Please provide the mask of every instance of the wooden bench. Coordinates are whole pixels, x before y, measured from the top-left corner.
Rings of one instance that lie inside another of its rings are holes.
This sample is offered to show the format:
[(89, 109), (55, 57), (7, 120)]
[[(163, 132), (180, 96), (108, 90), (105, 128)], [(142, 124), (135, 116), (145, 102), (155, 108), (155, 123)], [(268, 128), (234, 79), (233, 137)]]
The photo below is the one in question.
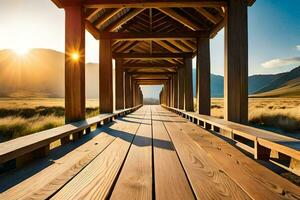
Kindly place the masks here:
[(253, 155), (255, 159), (268, 160), (273, 163), (295, 174), (300, 175), (300, 140), (281, 135), (268, 131), (244, 125), (228, 121), (210, 116), (202, 115), (198, 114), (194, 112), (188, 112), (175, 108), (163, 106), (169, 110), (174, 112), (205, 128), (205, 129), (216, 132), (234, 141), (235, 141), (235, 145)]
[(70, 139), (71, 134), (74, 140), (79, 139), (83, 132), (88, 133), (91, 131), (91, 127), (95, 125), (99, 126), (104, 123), (111, 121), (119, 116), (124, 115), (137, 110), (140, 106), (135, 107), (116, 111), (116, 112), (107, 114), (103, 114), (81, 121), (68, 124), (55, 128), (43, 131), (29, 135), (17, 138), (6, 142), (0, 143), (0, 167), (2, 164), (2, 170), (5, 171), (12, 168), (20, 167), (36, 158), (42, 157), (48, 154), (50, 149), (50, 144), (60, 139), (62, 144), (68, 142)]

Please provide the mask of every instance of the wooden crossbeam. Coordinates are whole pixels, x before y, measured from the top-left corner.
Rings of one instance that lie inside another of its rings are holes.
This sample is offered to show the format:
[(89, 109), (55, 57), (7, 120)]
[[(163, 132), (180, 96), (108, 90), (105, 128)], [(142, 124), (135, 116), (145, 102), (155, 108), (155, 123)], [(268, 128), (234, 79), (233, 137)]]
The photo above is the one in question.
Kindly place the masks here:
[(88, 8), (95, 8), (99, 7), (106, 8), (114, 8), (123, 7), (123, 8), (127, 7), (132, 8), (148, 8), (167, 7), (210, 7), (221, 6), (225, 6), (227, 5), (227, 1), (223, 0), (189, 0), (185, 1), (179, 0), (142, 0), (144, 1), (138, 0), (85, 0), (84, 2), (84, 6)]
[(143, 11), (144, 11), (144, 8), (138, 8), (131, 11), (121, 18), (114, 23), (110, 25), (110, 26), (106, 28), (106, 31), (114, 31), (116, 30), (121, 26), (136, 16)]
[(172, 63), (166, 64), (168, 63), (164, 64), (152, 63), (148, 62), (150, 63), (134, 63), (124, 64), (123, 67), (125, 68), (129, 67), (128, 68), (140, 67), (147, 68), (155, 67), (166, 68), (178, 68), (183, 66), (184, 65), (176, 64), (170, 64)]
[(179, 51), (177, 49), (171, 46), (163, 41), (155, 41), (155, 43), (156, 43), (169, 51), (173, 53), (177, 53)]
[(87, 21), (88, 20), (91, 20), (96, 14), (102, 10), (102, 8), (96, 8), (95, 10), (86, 16)]
[(123, 10), (123, 8), (119, 8), (115, 9), (108, 14), (108, 15), (103, 18), (100, 19), (95, 22), (96, 27), (99, 28), (106, 22), (116, 15), (117, 14)]
[(208, 38), (209, 36), (209, 31), (206, 31), (202, 30), (204, 31), (176, 32), (101, 32), (99, 33), (99, 37), (104, 39), (119, 40), (168, 40), (172, 40), (179, 39), (177, 40), (183, 39), (188, 40), (198, 38)]
[(98, 30), (90, 21), (86, 20), (85, 22), (85, 26), (89, 33), (91, 33), (91, 34), (94, 38), (98, 40), (99, 38), (99, 32)]
[(177, 12), (170, 8), (158, 8), (158, 10), (169, 16), (175, 20), (179, 22), (185, 26), (189, 28), (194, 31), (199, 30), (200, 28), (199, 26), (188, 19), (177, 13)]
[(210, 21), (215, 24), (219, 23), (222, 19), (220, 17), (212, 15), (212, 14), (203, 8), (195, 8), (199, 13), (205, 17)]
[(186, 56), (192, 56), (192, 53), (154, 53), (150, 54), (146, 53), (114, 53), (113, 56), (113, 58), (117, 59), (118, 58), (122, 58), (139, 59), (143, 59), (145, 58), (150, 59), (148, 58), (153, 59), (172, 58), (182, 58)]

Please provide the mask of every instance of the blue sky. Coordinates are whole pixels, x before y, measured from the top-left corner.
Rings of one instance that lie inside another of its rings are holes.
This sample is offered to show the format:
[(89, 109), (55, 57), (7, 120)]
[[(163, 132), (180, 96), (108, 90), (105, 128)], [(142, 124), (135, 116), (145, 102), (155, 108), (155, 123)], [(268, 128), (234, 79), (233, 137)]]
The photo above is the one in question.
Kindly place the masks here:
[[(249, 75), (256, 74), (276, 73), (286, 71), (300, 65), (300, 0), (257, 0), (253, 6), (248, 8), (249, 12), (248, 28), (249, 32)], [(1, 0), (0, 13), (0, 49), (15, 49), (24, 47), (29, 48), (48, 48), (64, 52), (64, 11), (58, 8), (49, 0)], [(220, 31), (216, 37), (211, 42), (211, 63), (212, 73), (222, 75), (224, 74), (224, 32)], [(86, 43), (86, 62), (98, 62), (99, 49), (97, 41), (87, 32)]]

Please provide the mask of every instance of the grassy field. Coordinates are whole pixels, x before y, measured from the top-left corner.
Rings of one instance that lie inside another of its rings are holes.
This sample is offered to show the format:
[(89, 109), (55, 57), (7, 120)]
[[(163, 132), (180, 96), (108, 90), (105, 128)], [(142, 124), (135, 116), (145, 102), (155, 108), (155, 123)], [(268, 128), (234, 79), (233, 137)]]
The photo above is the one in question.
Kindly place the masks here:
[[(273, 128), (279, 130), (275, 132), (280, 132), (284, 131), (289, 132), (300, 133), (300, 98), (249, 98), (249, 123), (253, 125), (257, 125), (259, 126)], [(224, 104), (222, 99), (212, 99), (211, 105), (212, 109), (211, 114), (216, 117), (223, 118)]]
[[(64, 124), (64, 99), (10, 99), (0, 98), (0, 141), (5, 141), (14, 138), (26, 135), (59, 126)], [(249, 123), (256, 126), (275, 128), (273, 129), (278, 132), (283, 131), (295, 133), (300, 133), (300, 98), (251, 98), (249, 101)], [(212, 99), (212, 115), (219, 118), (223, 118), (223, 99)], [(87, 101), (86, 117), (91, 117), (98, 114), (98, 100), (92, 99)]]
[[(64, 99), (10, 99), (0, 98), (0, 141), (4, 141), (29, 134), (48, 129), (56, 127), (64, 124)], [(90, 117), (94, 116), (98, 114), (98, 100), (91, 100), (86, 101), (86, 116)]]

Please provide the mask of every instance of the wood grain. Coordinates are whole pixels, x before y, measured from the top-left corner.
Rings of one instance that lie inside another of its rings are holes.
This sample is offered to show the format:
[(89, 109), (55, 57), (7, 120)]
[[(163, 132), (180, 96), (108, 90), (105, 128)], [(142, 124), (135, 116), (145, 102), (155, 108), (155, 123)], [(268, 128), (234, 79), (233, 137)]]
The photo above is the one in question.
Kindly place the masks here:
[(161, 115), (161, 119), (165, 120), (164, 124), (172, 140), (190, 182), (195, 194), (198, 199), (251, 199), (229, 176), (225, 174), (221, 167), (208, 155), (204, 149), (199, 146), (189, 137), (187, 135), (184, 130), (185, 123), (177, 123), (179, 124), (173, 122), (174, 119), (165, 115)]
[(152, 114), (153, 138), (154, 159), (155, 189), (155, 198), (158, 199), (168, 200), (179, 199), (193, 199), (195, 198), (188, 181), (175, 150), (171, 140), (157, 112), (155, 107), (152, 107)]
[(139, 128), (131, 146), (126, 160), (123, 167), (119, 177), (114, 188), (110, 199), (124, 199), (122, 198), (131, 199), (152, 199), (152, 152), (151, 119), (150, 106), (146, 106), (147, 108), (147, 112), (144, 119), (143, 118), (142, 123)]

